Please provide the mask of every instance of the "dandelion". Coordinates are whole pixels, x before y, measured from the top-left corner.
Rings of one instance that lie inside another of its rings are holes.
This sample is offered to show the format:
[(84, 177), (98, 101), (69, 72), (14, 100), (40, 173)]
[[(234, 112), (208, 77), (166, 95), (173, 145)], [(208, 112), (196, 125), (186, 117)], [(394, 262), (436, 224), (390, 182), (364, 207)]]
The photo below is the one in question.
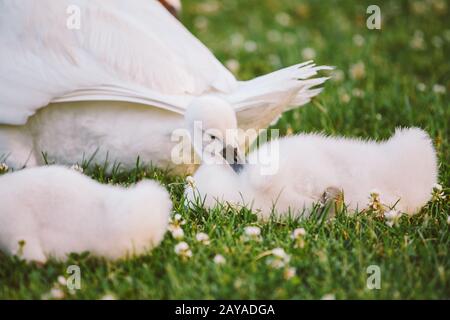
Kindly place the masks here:
[(357, 63), (352, 65), (351, 66), (349, 72), (351, 76), (354, 80), (360, 80), (364, 78), (366, 73), (365, 68), (365, 64), (361, 61)]
[(304, 60), (312, 60), (316, 57), (316, 53), (314, 49), (307, 47), (309, 48), (304, 48), (301, 53)]
[(441, 185), (439, 184), (434, 184), (432, 191), (432, 201), (435, 202), (440, 202), (444, 200), (445, 200), (446, 196)]
[(7, 172), (9, 169), (8, 165), (5, 163), (0, 163), (0, 174), (3, 173)]
[(222, 256), (223, 255), (217, 254), (214, 258), (213, 260), (215, 264), (220, 265), (222, 265), (226, 263), (226, 259)]
[(391, 227), (396, 224), (399, 219), (401, 216), (402, 215), (400, 211), (393, 209), (390, 210), (384, 213), (384, 217), (387, 225)]
[(196, 240), (202, 244), (205, 245), (209, 245), (210, 243), (210, 239), (208, 235), (205, 233), (201, 232), (196, 235)]
[(296, 268), (292, 267), (289, 267), (285, 269), (284, 272), (283, 276), (285, 280), (289, 280), (293, 278), (296, 274)]
[(282, 26), (286, 27), (290, 25), (291, 19), (290, 15), (285, 12), (280, 12), (282, 13), (279, 13), (275, 16), (275, 20)]
[(361, 47), (364, 45), (365, 41), (364, 37), (362, 35), (358, 34), (356, 34), (355, 36), (354, 34), (352, 41), (353, 39), (353, 42), (356, 46)]
[(244, 228), (244, 233), (243, 240), (246, 241), (260, 241), (262, 240), (261, 235), (261, 230), (259, 227), (255, 226), (248, 226)]
[(291, 237), (295, 242), (295, 247), (298, 248), (303, 248), (305, 244), (304, 239), (305, 234), (306, 236), (306, 232), (304, 228), (296, 228), (292, 233)]
[(240, 63), (235, 59), (230, 59), (225, 62), (226, 67), (231, 71), (231, 72), (236, 73), (239, 71), (240, 67)]
[(186, 179), (186, 181), (190, 188), (191, 187), (193, 189), (197, 188), (196, 187), (195, 180), (192, 176), (187, 176)]
[(280, 269), (284, 267), (288, 264), (290, 260), (290, 256), (281, 248), (275, 248), (270, 251), (270, 255), (271, 255), (267, 261), (267, 264), (271, 267), (276, 269)]
[(446, 93), (446, 89), (445, 86), (439, 84), (435, 84), (433, 87), (433, 92), (437, 94), (444, 94)]
[(175, 253), (184, 259), (188, 259), (188, 258), (192, 257), (192, 252), (189, 247), (189, 246), (186, 242), (182, 241), (184, 242), (179, 242), (174, 248)]

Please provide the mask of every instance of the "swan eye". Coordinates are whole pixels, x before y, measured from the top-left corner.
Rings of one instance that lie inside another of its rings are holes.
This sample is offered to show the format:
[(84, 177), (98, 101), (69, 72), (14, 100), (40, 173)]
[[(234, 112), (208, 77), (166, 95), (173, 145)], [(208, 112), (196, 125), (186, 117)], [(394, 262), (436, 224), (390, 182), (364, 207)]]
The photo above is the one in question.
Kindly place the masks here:
[(210, 136), (212, 140), (216, 140), (218, 138), (216, 136), (212, 135), (210, 135)]

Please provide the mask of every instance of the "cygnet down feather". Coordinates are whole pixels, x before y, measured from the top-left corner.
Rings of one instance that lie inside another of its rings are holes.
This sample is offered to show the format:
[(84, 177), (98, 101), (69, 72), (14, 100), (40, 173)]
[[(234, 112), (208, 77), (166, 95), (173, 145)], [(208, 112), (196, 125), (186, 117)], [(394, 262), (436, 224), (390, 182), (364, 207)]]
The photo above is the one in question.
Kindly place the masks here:
[(127, 189), (117, 186), (103, 185), (74, 170), (57, 166), (46, 166), (18, 171), (0, 176), (0, 193), (2, 197), (0, 209), (0, 249), (6, 253), (19, 256), (28, 261), (46, 262), (49, 256), (64, 261), (71, 252), (79, 253), (87, 251), (94, 255), (110, 259), (117, 259), (132, 255), (139, 255), (159, 244), (167, 230), (168, 220), (172, 205), (167, 191), (155, 182), (147, 180)]
[(410, 214), (417, 212), (430, 199), (433, 186), (436, 182), (438, 173), (436, 154), (428, 134), (417, 127), (408, 129), (397, 129), (393, 137), (386, 141), (380, 142), (338, 137), (329, 137), (318, 134), (302, 134), (271, 141), (249, 154), (247, 163), (238, 175), (226, 164), (202, 165), (194, 176), (195, 187), (186, 189), (186, 197), (191, 203), (201, 198), (206, 207), (214, 207), (218, 202), (250, 207), (263, 218), (269, 217), (272, 213), (279, 214), (289, 213), (307, 217), (315, 204), (323, 201), (329, 190), (337, 190), (343, 197), (345, 203), (350, 211), (367, 209), (370, 194), (374, 192), (378, 193), (382, 204), (387, 208), (392, 208)]

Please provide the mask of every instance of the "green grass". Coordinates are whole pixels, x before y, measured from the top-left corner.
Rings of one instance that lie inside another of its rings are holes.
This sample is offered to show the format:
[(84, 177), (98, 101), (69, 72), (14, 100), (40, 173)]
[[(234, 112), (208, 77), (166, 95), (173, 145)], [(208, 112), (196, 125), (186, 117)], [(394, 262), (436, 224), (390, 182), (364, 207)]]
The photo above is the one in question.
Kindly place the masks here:
[[(15, 258), (0, 256), (0, 298), (17, 299), (40, 299), (53, 287), (59, 275), (65, 275), (67, 265), (78, 264), (82, 272), (82, 289), (71, 295), (61, 286), (67, 298), (96, 299), (111, 293), (118, 298), (180, 299), (193, 298), (237, 298), (302, 299), (319, 298), (332, 293), (337, 299), (356, 298), (413, 298), (450, 298), (450, 227), (447, 223), (450, 207), (449, 200), (430, 203), (421, 213), (413, 217), (402, 217), (397, 226), (391, 228), (371, 214), (361, 214), (351, 217), (341, 214), (329, 222), (317, 215), (306, 221), (276, 220), (261, 224), (251, 212), (224, 207), (208, 211), (200, 207), (189, 211), (182, 205), (183, 177), (170, 177), (161, 171), (138, 168), (130, 172), (118, 172), (108, 178), (100, 167), (87, 173), (102, 182), (129, 184), (144, 178), (155, 178), (166, 185), (174, 201), (174, 210), (188, 222), (184, 225), (185, 239), (192, 249), (193, 257), (185, 261), (175, 254), (174, 247), (178, 242), (168, 233), (160, 246), (146, 256), (113, 263), (83, 255), (72, 255), (67, 263), (50, 262), (43, 267), (28, 265)], [(182, 21), (224, 62), (234, 58), (241, 64), (237, 74), (242, 80), (302, 61), (302, 50), (307, 47), (315, 49), (317, 63), (335, 66), (345, 74), (342, 80), (329, 82), (321, 96), (303, 108), (289, 112), (275, 125), (282, 133), (322, 131), (326, 133), (379, 139), (389, 137), (397, 126), (418, 126), (427, 130), (434, 139), (440, 162), (440, 183), (446, 187), (450, 186), (449, 145), (450, 31), (448, 23), (449, 5), (447, 1), (379, 1), (383, 18), (382, 30), (368, 30), (365, 25), (366, 9), (370, 1), (312, 1), (264, 0), (185, 1)], [(282, 270), (271, 268), (261, 254), (276, 247), (282, 247), (291, 257), (290, 266), (296, 268), (296, 276), (285, 280)], [(366, 270), (369, 265), (378, 265), (381, 270), (381, 290), (369, 290), (366, 286), (367, 275)], [(257, 225), (262, 229), (262, 242), (244, 242), (241, 238), (244, 226)], [(289, 235), (297, 227), (306, 228), (305, 247), (296, 249)], [(365, 65), (365, 77), (352, 79), (350, 69), (358, 61)], [(212, 238), (209, 246), (198, 244), (194, 236), (202, 230)], [(227, 259), (224, 265), (214, 265), (213, 256), (220, 253)], [(436, 83), (444, 86), (447, 92), (441, 95), (432, 90)], [(358, 47), (353, 39), (356, 34), (363, 36), (364, 44)], [(281, 11), (290, 15), (290, 19), (284, 27), (277, 21), (284, 20)], [(252, 52), (244, 49), (253, 47), (244, 41), (254, 41), (258, 48)], [(219, 9), (215, 11), (211, 3), (219, 4)], [(424, 91), (419, 90), (420, 82), (426, 86)], [(359, 98), (357, 89), (365, 96)], [(425, 4), (423, 13), (420, 4)]]

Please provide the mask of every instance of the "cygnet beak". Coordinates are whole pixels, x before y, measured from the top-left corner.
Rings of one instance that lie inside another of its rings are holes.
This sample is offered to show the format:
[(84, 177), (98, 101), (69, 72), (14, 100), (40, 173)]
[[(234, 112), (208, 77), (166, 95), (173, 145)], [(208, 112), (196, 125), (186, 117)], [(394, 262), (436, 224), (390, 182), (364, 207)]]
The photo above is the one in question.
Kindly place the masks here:
[(222, 156), (234, 171), (237, 175), (244, 167), (245, 161), (240, 155), (239, 148), (228, 145), (225, 145), (222, 151)]

